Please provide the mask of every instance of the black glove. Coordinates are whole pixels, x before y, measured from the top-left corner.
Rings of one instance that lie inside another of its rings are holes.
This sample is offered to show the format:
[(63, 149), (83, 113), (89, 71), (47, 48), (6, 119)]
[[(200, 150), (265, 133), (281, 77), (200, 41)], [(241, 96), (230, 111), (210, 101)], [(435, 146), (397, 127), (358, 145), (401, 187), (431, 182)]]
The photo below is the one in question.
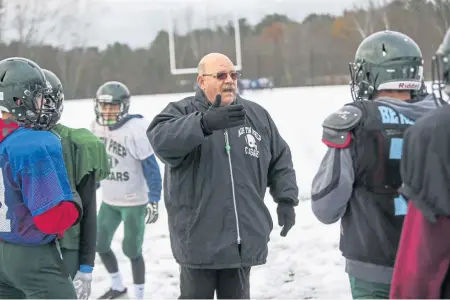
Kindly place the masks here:
[(294, 207), (292, 204), (287, 203), (283, 202), (279, 202), (278, 205), (277, 209), (278, 221), (279, 226), (283, 226), (282, 230), (280, 234), (281, 236), (285, 237), (290, 230), (295, 224), (295, 216), (296, 218)]
[(202, 128), (205, 135), (210, 135), (213, 131), (225, 129), (245, 124), (246, 113), (244, 109), (243, 105), (239, 104), (223, 106), (223, 107), (220, 106), (222, 98), (219, 93), (216, 97), (215, 101), (209, 109), (203, 114), (202, 119)]

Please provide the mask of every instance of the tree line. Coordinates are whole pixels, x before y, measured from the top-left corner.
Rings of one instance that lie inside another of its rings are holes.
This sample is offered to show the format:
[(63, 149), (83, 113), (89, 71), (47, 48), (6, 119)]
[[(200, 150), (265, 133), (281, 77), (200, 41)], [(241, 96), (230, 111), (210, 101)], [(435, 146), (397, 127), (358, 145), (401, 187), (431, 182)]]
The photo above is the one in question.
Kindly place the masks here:
[[(425, 62), (425, 77), (429, 78), (431, 68), (430, 61), (450, 25), (450, 0), (404, 0), (384, 1), (368, 0), (365, 4), (354, 7), (337, 16), (326, 14), (311, 14), (303, 20), (291, 20), (287, 16), (276, 14), (265, 15), (258, 24), (251, 24), (244, 18), (239, 19), (242, 53), (242, 77), (249, 78), (272, 77), (276, 87), (340, 84), (348, 83), (348, 63), (353, 60), (356, 49), (362, 40), (373, 32), (387, 29), (403, 32), (416, 41), (421, 48)], [(119, 80), (126, 84), (135, 95), (181, 92), (191, 92), (196, 79), (196, 74), (184, 75), (171, 75), (168, 50), (169, 40), (167, 31), (161, 30), (147, 48), (132, 49), (128, 45), (118, 42), (112, 44), (101, 50), (95, 47), (86, 47), (83, 43), (82, 29), (88, 30), (88, 26), (81, 28), (74, 18), (71, 22), (66, 16), (75, 16), (73, 9), (69, 9), (68, 14), (63, 14), (59, 11), (58, 16), (65, 16), (65, 26), (78, 26), (78, 35), (72, 37), (71, 48), (51, 45), (37, 37), (38, 28), (42, 21), (37, 19), (26, 19), (26, 12), (20, 15), (23, 20), (15, 22), (19, 38), (9, 43), (0, 42), (0, 59), (12, 56), (22, 56), (30, 58), (42, 66), (55, 72), (63, 82), (67, 99), (91, 98), (102, 83), (109, 80)], [(222, 52), (235, 61), (234, 26), (231, 19), (224, 24), (202, 29), (193, 29), (181, 34), (175, 34), (175, 47), (177, 68), (191, 68), (196, 66), (203, 55), (210, 52)], [(4, 0), (0, 0), (0, 13), (4, 4)], [(63, 35), (67, 28), (61, 28), (59, 34)], [(25, 8), (17, 5), (12, 8), (19, 10)], [(56, 28), (49, 28), (54, 35)], [(41, 15), (49, 16), (47, 11)]]

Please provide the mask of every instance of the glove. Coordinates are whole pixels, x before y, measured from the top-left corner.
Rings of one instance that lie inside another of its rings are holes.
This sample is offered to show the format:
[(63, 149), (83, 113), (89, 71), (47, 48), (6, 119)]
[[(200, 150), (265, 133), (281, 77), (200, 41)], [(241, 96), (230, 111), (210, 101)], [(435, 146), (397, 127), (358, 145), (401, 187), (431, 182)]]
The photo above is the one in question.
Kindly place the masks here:
[(78, 299), (88, 299), (91, 293), (91, 289), (92, 273), (86, 273), (79, 271), (77, 271), (77, 272), (74, 279), (73, 278), (73, 283), (77, 296)]
[(285, 237), (290, 230), (295, 224), (295, 216), (296, 218), (294, 207), (292, 204), (287, 203), (283, 202), (279, 202), (277, 209), (278, 221), (278, 225), (283, 227), (281, 232), (280, 235), (284, 237)]
[(145, 223), (148, 224), (155, 223), (157, 220), (159, 216), (158, 209), (158, 203), (156, 202), (150, 202), (152, 203), (148, 203), (146, 210), (145, 219)]
[(244, 108), (242, 104), (229, 105), (221, 107), (221, 102), (222, 98), (219, 93), (216, 97), (215, 101), (209, 109), (203, 114), (201, 123), (204, 134), (207, 135), (211, 134), (214, 130), (220, 130), (238, 126), (245, 124), (246, 113)]

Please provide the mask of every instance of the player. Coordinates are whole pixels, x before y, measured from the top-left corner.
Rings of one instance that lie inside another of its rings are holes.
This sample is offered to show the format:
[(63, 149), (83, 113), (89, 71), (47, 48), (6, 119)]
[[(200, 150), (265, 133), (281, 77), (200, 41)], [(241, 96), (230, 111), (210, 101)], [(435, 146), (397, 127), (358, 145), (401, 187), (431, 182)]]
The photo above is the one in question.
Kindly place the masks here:
[(0, 61), (0, 106), (2, 113), (0, 148), (0, 299), (21, 298), (46, 299), (73, 299), (77, 297), (71, 280), (64, 267), (56, 245), (56, 237), (73, 225), (78, 223), (81, 216), (81, 207), (77, 198), (73, 196), (64, 163), (61, 144), (57, 136), (48, 131), (52, 121), (59, 118), (55, 103), (45, 102), (43, 96), (48, 89), (44, 73), (37, 64), (24, 58), (11, 58)]
[[(78, 193), (82, 201), (83, 215), (79, 225), (74, 226), (66, 231), (63, 238), (59, 240), (60, 248), (63, 260), (75, 285), (78, 298), (83, 300), (89, 296), (95, 257), (96, 235), (96, 216), (97, 212), (96, 199), (96, 183), (106, 178), (109, 172), (109, 168), (105, 146), (100, 140), (87, 129), (73, 129), (58, 123), (52, 129), (61, 139), (65, 161), (71, 188)], [(43, 69), (44, 73), (52, 88), (51, 92), (46, 94), (46, 98), (49, 102), (56, 103), (56, 107), (61, 115), (63, 108), (64, 94), (62, 84), (58, 77), (51, 71)]]
[(124, 222), (123, 252), (130, 259), (135, 287), (135, 297), (142, 300), (144, 296), (145, 266), (142, 252), (145, 224), (154, 223), (158, 218), (158, 204), (161, 195), (162, 183), (159, 167), (151, 146), (146, 136), (146, 130), (149, 124), (141, 115), (134, 115), (128, 114), (130, 99), (130, 92), (124, 84), (114, 81), (110, 81), (99, 87), (95, 99), (95, 108), (96, 120), (93, 124), (92, 131), (105, 143), (109, 159), (111, 170), (109, 177), (102, 182), (102, 203), (98, 215), (97, 251), (103, 263), (110, 274), (112, 282), (112, 287), (101, 298), (113, 299), (125, 294), (127, 290), (123, 283), (119, 272), (117, 260), (110, 246), (115, 232), (120, 223)]
[[(421, 119), (405, 133), (403, 153), (401, 164), (403, 184), (399, 191), (408, 201), (408, 213), (405, 218), (395, 266), (390, 294), (391, 299), (450, 299), (450, 240), (446, 238), (450, 233), (450, 195), (448, 185), (450, 178), (450, 158), (449, 154), (450, 136), (450, 107), (446, 105), (439, 109), (434, 111)], [(432, 61), (433, 79), (433, 90), (435, 95), (450, 97), (450, 28), (446, 34)]]
[(412, 94), (423, 94), (423, 62), (421, 50), (413, 40), (400, 32), (388, 31), (381, 31), (368, 36), (359, 46), (355, 55), (355, 61), (351, 65), (352, 95), (355, 102), (345, 105), (342, 109), (326, 118), (323, 124), (323, 142), (328, 146), (328, 150), (313, 181), (312, 188), (312, 209), (317, 218), (327, 225), (341, 220), (340, 250), (346, 259), (346, 270), (348, 274), (353, 298), (379, 298), (388, 299), (394, 264), (406, 209), (405, 199), (399, 195), (397, 191), (401, 184), (400, 169), (400, 160), (402, 153), (403, 134), (414, 122), (439, 106), (433, 97), (417, 97), (413, 99)]

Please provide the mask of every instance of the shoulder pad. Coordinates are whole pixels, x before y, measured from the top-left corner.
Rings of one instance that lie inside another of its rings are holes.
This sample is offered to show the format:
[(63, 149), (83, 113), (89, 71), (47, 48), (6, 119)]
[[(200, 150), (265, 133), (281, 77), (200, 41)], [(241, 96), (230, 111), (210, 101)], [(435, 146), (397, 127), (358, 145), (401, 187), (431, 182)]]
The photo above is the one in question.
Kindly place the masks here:
[(76, 146), (74, 161), (77, 167), (76, 178), (76, 184), (79, 184), (84, 176), (90, 172), (95, 170), (96, 176), (96, 181), (98, 182), (104, 179), (109, 175), (110, 169), (107, 155), (105, 145), (101, 140), (90, 131), (81, 127), (80, 129), (72, 129), (70, 136), (70, 139)]
[(74, 129), (70, 129), (70, 135), (69, 135), (72, 142), (79, 147), (81, 147), (84, 145), (99, 144), (103, 145), (103, 142), (89, 130), (84, 128), (72, 128)]
[(62, 136), (66, 136), (69, 135), (71, 129), (66, 126), (59, 123), (58, 123), (51, 129), (51, 133), (52, 132), (58, 136), (61, 139)]
[(323, 131), (322, 140), (327, 146), (335, 148), (347, 148), (350, 144), (352, 139), (351, 130), (358, 126), (361, 120), (363, 115), (362, 110), (355, 106), (351, 105), (346, 105), (338, 111), (332, 114), (325, 119), (322, 125), (323, 127)]
[(102, 144), (101, 140), (96, 136), (89, 130), (85, 128), (71, 128), (61, 124), (58, 124), (53, 127), (52, 132), (56, 134), (59, 138), (64, 140), (64, 141), (72, 143), (76, 145), (77, 147), (81, 147), (86, 144), (98, 143)]
[(363, 114), (362, 110), (356, 106), (350, 105), (346, 105), (338, 111), (328, 116), (324, 121), (322, 125), (325, 129), (326, 128), (338, 131), (349, 131), (353, 129), (358, 125), (362, 118)]
[(24, 129), (21, 131), (17, 131), (11, 135), (11, 138), (4, 141), (8, 144), (9, 160), (16, 170), (22, 169), (27, 166), (32, 165), (42, 160), (50, 158), (62, 158), (61, 143), (57, 136), (48, 131), (37, 131), (29, 129)]
[(58, 123), (52, 130), (61, 136), (61, 144), (63, 148), (64, 157), (73, 184), (78, 185), (86, 174), (95, 170), (96, 181), (102, 180), (108, 176), (110, 170), (105, 146), (103, 142), (89, 130), (84, 128), (71, 128)]

